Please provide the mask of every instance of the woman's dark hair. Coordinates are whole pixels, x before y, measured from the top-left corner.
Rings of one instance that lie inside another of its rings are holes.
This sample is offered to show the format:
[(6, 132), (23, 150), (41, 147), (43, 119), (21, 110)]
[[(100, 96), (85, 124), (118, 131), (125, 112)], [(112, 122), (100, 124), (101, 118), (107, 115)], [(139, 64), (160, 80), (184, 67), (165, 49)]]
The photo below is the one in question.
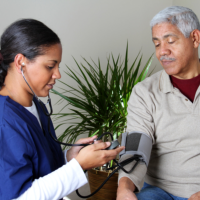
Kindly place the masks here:
[(1, 50), (0, 52), (3, 58), (3, 60), (0, 65), (0, 91), (2, 87), (10, 64), (10, 63), (14, 62), (14, 59), (16, 55), (20, 53), (24, 55), (25, 57), (31, 61), (33, 61), (37, 56), (44, 55), (45, 53), (46, 47), (49, 47), (55, 44), (60, 43), (60, 40), (58, 36), (49, 28), (41, 22), (33, 19), (23, 19), (15, 22), (10, 25), (4, 32), (1, 37), (1, 41), (0, 42), (1, 46)]

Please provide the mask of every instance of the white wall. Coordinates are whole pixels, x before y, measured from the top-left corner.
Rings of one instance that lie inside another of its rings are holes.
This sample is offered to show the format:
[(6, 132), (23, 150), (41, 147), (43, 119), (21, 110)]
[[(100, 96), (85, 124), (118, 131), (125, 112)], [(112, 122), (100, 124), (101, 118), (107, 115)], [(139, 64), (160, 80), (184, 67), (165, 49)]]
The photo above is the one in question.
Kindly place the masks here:
[[(149, 23), (152, 18), (157, 12), (174, 3), (179, 4), (183, 2), (186, 4), (193, 1), (151, 0), (147, 0), (94, 0), (54, 0), (7, 0), (5, 1), (1, 0), (0, 9), (0, 35), (3, 31), (10, 23), (21, 18), (34, 18), (43, 22), (55, 31), (61, 39), (63, 48), (63, 57), (60, 65), (61, 69), (61, 74), (65, 69), (65, 64), (66, 64), (76, 71), (77, 68), (72, 58), (73, 55), (80, 63), (82, 55), (87, 59), (91, 58), (96, 61), (99, 57), (104, 65), (106, 63), (106, 59), (111, 51), (116, 57), (119, 53), (124, 56), (127, 39), (129, 43), (129, 60), (132, 61), (136, 56), (140, 49), (142, 49), (143, 56), (143, 63), (147, 62), (147, 58), (154, 52), (154, 46), (151, 40), (151, 32)], [(161, 69), (159, 62), (155, 58), (153, 62), (152, 66), (156, 66), (155, 72)], [(70, 80), (63, 76), (62, 80), (70, 84)], [(58, 112), (60, 106), (54, 106), (54, 112)], [(57, 96), (52, 96), (53, 102), (57, 102)], [(198, 9), (194, 3), (195, 12)], [(58, 134), (62, 132), (61, 128), (58, 133)]]

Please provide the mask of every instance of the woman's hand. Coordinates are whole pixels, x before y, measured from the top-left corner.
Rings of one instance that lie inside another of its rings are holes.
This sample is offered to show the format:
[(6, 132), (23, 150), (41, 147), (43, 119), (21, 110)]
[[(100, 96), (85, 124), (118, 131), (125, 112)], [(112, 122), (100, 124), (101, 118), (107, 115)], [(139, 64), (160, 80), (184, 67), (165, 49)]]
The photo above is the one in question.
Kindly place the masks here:
[[(67, 160), (69, 163), (69, 161), (77, 156), (79, 152), (83, 147), (84, 146), (74, 146), (70, 148), (67, 152)], [(92, 144), (95, 138), (96, 140), (97, 136), (92, 136), (94, 137), (83, 138), (78, 140), (75, 144)], [(99, 141), (95, 141), (95, 143), (101, 142)]]
[(83, 170), (85, 170), (100, 166), (101, 166), (110, 161), (111, 160), (115, 159), (115, 157), (126, 147), (119, 147), (115, 149), (111, 150), (103, 150), (110, 146), (110, 142), (102, 142), (100, 141), (99, 143), (93, 144), (81, 149), (77, 156), (76, 155), (76, 159), (79, 163)]

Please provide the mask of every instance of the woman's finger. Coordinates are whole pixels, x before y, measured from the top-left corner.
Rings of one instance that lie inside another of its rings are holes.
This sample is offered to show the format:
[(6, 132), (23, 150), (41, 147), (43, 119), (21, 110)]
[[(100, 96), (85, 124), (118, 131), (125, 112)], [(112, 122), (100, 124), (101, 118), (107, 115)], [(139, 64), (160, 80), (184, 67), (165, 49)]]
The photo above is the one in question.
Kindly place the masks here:
[(94, 144), (101, 143), (103, 141), (101, 140), (98, 140), (94, 141)]
[(120, 153), (120, 152), (126, 147), (122, 146), (115, 149), (111, 150), (105, 150), (108, 156), (108, 157), (112, 158), (110, 157), (114, 157)]
[(110, 142), (99, 142), (101, 143), (96, 143), (92, 145), (91, 144), (91, 149), (93, 146), (94, 150), (94, 151), (103, 150), (109, 147), (111, 144)]
[(95, 139), (97, 138), (96, 134), (95, 136), (86, 138), (82, 138), (78, 140), (75, 144), (83, 144), (92, 143), (94, 140)]

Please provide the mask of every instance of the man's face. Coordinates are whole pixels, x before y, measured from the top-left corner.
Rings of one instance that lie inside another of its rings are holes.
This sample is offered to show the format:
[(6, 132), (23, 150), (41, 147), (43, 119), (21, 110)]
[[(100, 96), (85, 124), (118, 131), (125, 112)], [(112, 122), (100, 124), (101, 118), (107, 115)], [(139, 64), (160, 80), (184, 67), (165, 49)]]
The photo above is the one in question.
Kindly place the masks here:
[(162, 23), (154, 26), (152, 30), (152, 39), (155, 45), (156, 55), (156, 56), (160, 62), (167, 74), (176, 76), (177, 78), (184, 77), (190, 70), (191, 66), (195, 59), (195, 49), (193, 43), (192, 37), (186, 38), (176, 26), (169, 23)]

